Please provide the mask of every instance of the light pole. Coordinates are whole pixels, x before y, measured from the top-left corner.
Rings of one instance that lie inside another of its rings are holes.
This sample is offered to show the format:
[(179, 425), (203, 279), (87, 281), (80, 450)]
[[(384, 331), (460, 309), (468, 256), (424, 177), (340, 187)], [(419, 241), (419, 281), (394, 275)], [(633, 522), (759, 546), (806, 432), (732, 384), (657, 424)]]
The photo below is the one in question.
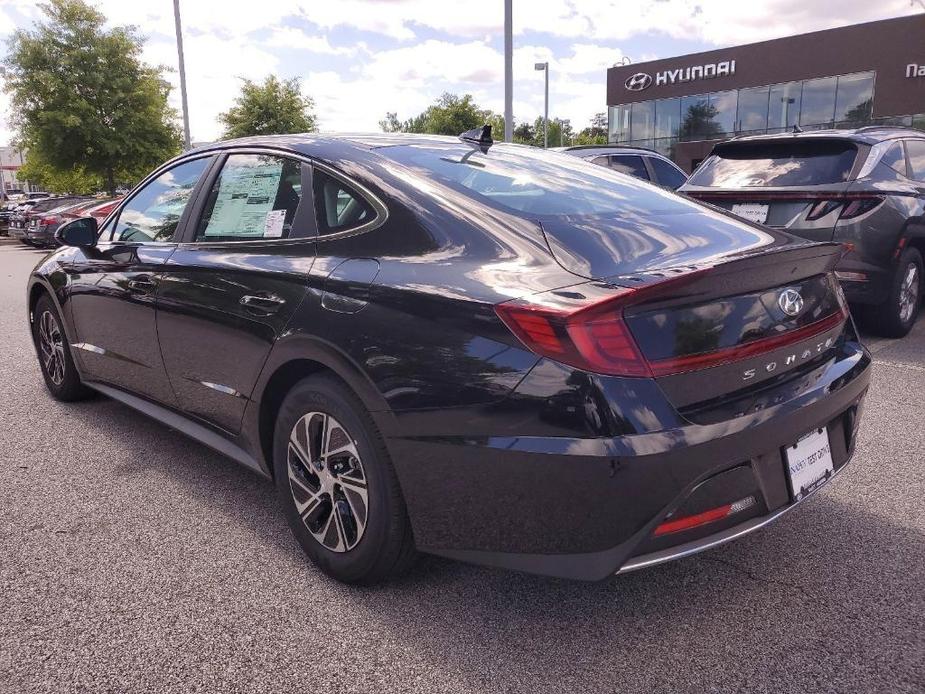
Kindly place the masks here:
[(549, 62), (544, 62), (542, 63), (535, 63), (535, 70), (544, 72), (545, 82), (544, 113), (544, 148), (548, 148), (548, 116), (549, 94)]
[(189, 118), (186, 85), (185, 70), (180, 13), (179, 4), (179, 0), (173, 0), (174, 8), (177, 45), (179, 65), (179, 71), (184, 129), (184, 149), (189, 150), (191, 146)]
[(513, 142), (513, 131), (514, 127), (513, 120), (512, 94), (513, 88), (512, 63), (512, 6), (513, 0), (505, 0), (505, 108), (505, 124), (504, 141), (509, 142)]

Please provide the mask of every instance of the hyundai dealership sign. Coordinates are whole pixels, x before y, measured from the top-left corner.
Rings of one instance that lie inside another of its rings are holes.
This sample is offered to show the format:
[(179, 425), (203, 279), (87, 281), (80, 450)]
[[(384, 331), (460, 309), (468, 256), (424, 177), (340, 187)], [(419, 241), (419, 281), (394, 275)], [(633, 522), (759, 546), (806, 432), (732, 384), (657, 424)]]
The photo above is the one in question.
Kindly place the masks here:
[(646, 73), (637, 73), (629, 77), (624, 84), (625, 88), (630, 91), (641, 91), (646, 89), (654, 83), (657, 86), (676, 84), (733, 75), (735, 74), (736, 60), (729, 60), (720, 62), (660, 71), (655, 74), (654, 78)]

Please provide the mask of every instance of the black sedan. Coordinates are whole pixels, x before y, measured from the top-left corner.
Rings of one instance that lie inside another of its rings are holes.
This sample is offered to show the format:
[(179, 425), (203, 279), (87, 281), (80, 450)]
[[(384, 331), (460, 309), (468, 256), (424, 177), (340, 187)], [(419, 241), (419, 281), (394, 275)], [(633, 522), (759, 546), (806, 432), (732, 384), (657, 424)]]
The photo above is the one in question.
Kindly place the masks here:
[(101, 226), (87, 218), (62, 226), (57, 237), (67, 245), (38, 263), (27, 286), (28, 315), (45, 382), (53, 397), (70, 402), (96, 391), (122, 401), (273, 479), (291, 528), (307, 553), (328, 574), (346, 582), (371, 583), (407, 568), (417, 550), (490, 565), (565, 577), (596, 579), (682, 557), (755, 530), (789, 510), (842, 470), (853, 453), (871, 358), (859, 342), (833, 270), (842, 250), (755, 225), (573, 156), (492, 142), (487, 128), (456, 139), (419, 136), (280, 136), (218, 143), (171, 160), (135, 188)]

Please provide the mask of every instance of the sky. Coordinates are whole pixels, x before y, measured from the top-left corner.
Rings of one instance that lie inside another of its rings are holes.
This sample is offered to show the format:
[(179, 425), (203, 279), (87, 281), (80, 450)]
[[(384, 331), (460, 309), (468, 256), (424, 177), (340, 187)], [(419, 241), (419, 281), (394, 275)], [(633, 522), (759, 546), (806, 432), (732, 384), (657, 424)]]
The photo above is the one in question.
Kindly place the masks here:
[[(313, 97), (321, 131), (375, 131), (387, 112), (396, 112), (401, 120), (419, 114), (443, 92), (471, 93), (480, 106), (504, 113), (503, 0), (181, 0), (192, 140), (201, 143), (218, 138), (222, 129), (216, 116), (230, 107), (244, 78), (261, 80), (272, 73), (281, 78), (300, 77), (304, 94)], [(593, 114), (606, 110), (606, 68), (627, 58), (633, 63), (924, 11), (918, 0), (525, 0), (514, 0), (514, 120), (531, 121), (543, 111), (543, 74), (534, 70), (534, 62), (550, 63), (550, 117), (569, 118), (576, 129), (586, 127)], [(143, 56), (147, 62), (173, 70), (165, 75), (175, 86), (170, 102), (180, 111), (179, 85), (172, 0), (90, 0), (115, 25), (135, 25), (146, 40)], [(0, 56), (6, 53), (6, 41), (16, 29), (28, 29), (42, 15), (34, 0), (0, 0)], [(9, 97), (0, 93), (0, 145), (12, 137), (8, 122)]]

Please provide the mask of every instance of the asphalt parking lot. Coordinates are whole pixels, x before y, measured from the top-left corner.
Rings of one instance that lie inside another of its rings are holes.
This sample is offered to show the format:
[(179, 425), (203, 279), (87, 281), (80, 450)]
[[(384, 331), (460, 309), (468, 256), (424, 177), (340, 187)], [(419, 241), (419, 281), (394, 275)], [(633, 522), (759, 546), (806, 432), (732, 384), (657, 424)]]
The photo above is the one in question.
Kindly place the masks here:
[(46, 395), (28, 335), (24, 310), (24, 282), (41, 254), (3, 238), (0, 242), (0, 461), (0, 692), (378, 692), (923, 692), (925, 685), (925, 320), (903, 341), (870, 341), (876, 366), (858, 453), (848, 469), (807, 503), (764, 531), (691, 559), (593, 584), (546, 579), (426, 558), (404, 580), (369, 590), (333, 584), (305, 560), (276, 506), (272, 484), (176, 433), (104, 397), (76, 405), (57, 404)]

